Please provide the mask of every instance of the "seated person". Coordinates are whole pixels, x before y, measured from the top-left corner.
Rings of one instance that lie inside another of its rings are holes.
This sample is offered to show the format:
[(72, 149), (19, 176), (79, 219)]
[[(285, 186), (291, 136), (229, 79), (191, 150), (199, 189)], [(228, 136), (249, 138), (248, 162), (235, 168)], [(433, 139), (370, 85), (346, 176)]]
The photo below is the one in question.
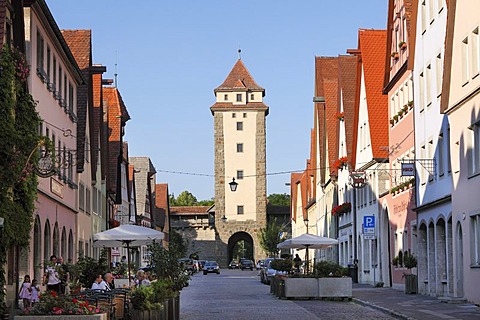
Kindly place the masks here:
[(100, 274), (98, 274), (93, 283), (91, 287), (92, 290), (105, 290), (105, 286), (102, 282), (102, 275)]

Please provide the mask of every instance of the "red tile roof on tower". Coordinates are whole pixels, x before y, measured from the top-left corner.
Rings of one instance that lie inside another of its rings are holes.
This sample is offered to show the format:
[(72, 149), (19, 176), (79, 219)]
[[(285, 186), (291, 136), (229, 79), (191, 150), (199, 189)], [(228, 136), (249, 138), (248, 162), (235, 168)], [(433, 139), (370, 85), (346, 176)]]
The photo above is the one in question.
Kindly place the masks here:
[(359, 29), (359, 48), (361, 52), (366, 94), (366, 99), (368, 111), (368, 117), (373, 158), (380, 159), (388, 157), (388, 153), (383, 147), (389, 145), (388, 134), (389, 130), (388, 111), (388, 97), (382, 93), (383, 87), (384, 69), (386, 46), (386, 30), (369, 30)]
[(241, 59), (238, 60), (225, 80), (220, 86), (215, 89), (215, 93), (217, 91), (231, 90), (235, 88), (244, 88), (257, 91), (264, 91), (264, 89), (257, 84), (249, 72)]
[(76, 164), (77, 172), (83, 172), (84, 168), (85, 152), (85, 141), (86, 133), (89, 128), (86, 128), (87, 118), (88, 99), (90, 76), (89, 69), (92, 63), (91, 58), (91, 30), (60, 30), (71, 52), (87, 83), (80, 84), (77, 88), (77, 116), (78, 120), (77, 125), (77, 157)]

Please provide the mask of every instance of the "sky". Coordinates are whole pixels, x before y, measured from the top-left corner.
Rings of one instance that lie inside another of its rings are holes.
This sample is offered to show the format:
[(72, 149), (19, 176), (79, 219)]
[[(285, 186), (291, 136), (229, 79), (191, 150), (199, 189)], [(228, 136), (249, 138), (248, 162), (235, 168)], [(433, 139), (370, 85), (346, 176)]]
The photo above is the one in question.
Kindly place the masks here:
[(256, 82), (266, 90), (264, 101), (270, 108), (266, 123), (267, 143), (267, 194), (290, 193), (290, 172), (304, 170), (310, 153), (310, 131), (313, 126), (314, 68), (315, 56), (335, 56), (346, 53), (346, 49), (357, 48), (358, 29), (385, 29), (387, 18), (387, 0), (357, 1), (304, 0), (294, 1), (270, 0), (165, 0), (161, 1), (91, 0), (74, 1), (45, 0), (60, 29), (92, 29), (93, 63), (107, 66), (105, 77), (113, 79), (117, 72), (117, 85), (131, 117), (126, 126), (124, 139), (129, 143), (129, 156), (149, 156), (157, 171), (157, 183), (169, 183), (169, 193), (177, 196), (186, 189), (200, 201), (214, 198), (214, 155), (213, 118), (209, 107), (216, 101), (213, 90), (223, 82), (238, 59), (238, 49), (241, 48), (241, 58)]

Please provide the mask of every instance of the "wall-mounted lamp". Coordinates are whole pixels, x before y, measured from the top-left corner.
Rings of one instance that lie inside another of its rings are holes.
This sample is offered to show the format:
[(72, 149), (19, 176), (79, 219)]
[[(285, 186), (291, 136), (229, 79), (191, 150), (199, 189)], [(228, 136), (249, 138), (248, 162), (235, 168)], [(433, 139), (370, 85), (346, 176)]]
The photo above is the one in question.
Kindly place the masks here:
[(222, 222), (226, 222), (227, 220), (227, 218), (224, 214), (221, 218)]
[(232, 182), (229, 183), (230, 189), (233, 192), (235, 192), (237, 188), (238, 184), (239, 183), (235, 182), (235, 178), (233, 178)]
[(308, 229), (309, 227), (308, 225), (309, 221), (308, 216), (304, 219), (304, 223), (306, 226), (306, 232), (308, 235), (309, 231)]

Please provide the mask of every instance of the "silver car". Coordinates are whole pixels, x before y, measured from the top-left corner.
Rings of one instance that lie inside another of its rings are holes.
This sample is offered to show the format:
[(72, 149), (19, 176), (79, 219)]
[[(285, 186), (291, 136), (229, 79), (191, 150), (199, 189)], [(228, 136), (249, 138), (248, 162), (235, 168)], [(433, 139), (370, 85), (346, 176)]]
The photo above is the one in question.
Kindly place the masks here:
[(217, 262), (215, 261), (206, 261), (203, 268), (203, 274), (206, 275), (209, 273), (213, 273), (220, 274), (220, 268)]

